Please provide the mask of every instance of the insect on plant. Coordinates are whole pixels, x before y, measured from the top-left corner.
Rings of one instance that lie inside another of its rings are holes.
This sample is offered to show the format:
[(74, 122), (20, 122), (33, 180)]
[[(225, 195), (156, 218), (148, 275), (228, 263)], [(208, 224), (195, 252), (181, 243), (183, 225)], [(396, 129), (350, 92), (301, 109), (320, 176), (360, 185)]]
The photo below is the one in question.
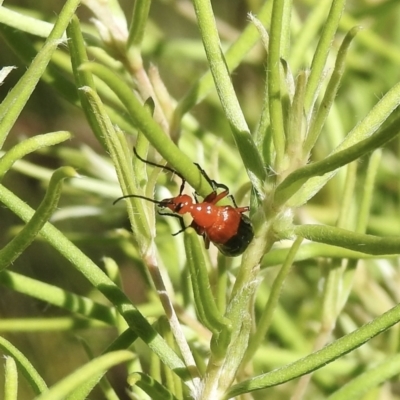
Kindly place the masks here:
[[(171, 172), (179, 176), (182, 180), (178, 196), (166, 199), (160, 201), (143, 196), (131, 194), (123, 196), (114, 201), (114, 204), (123, 199), (132, 197), (146, 200), (151, 202), (157, 204), (160, 209), (168, 209), (174, 213), (166, 213), (159, 211), (159, 215), (170, 216), (180, 219), (181, 230), (172, 235), (174, 236), (182, 232), (189, 227), (192, 227), (204, 239), (207, 250), (211, 241), (223, 255), (230, 257), (240, 256), (246, 249), (254, 237), (253, 227), (249, 218), (243, 214), (249, 210), (249, 206), (238, 207), (233, 196), (229, 194), (229, 189), (225, 184), (218, 183), (211, 179), (200, 166), (196, 163), (195, 164), (201, 173), (212, 187), (213, 191), (204, 198), (202, 202), (198, 201), (196, 194), (194, 196), (194, 200), (188, 195), (183, 193), (186, 181), (184, 177), (171, 168), (151, 162), (140, 157), (134, 147), (134, 153), (142, 162)], [(193, 220), (189, 226), (185, 226), (183, 216), (186, 212), (190, 214)], [(224, 205), (218, 206), (217, 203), (226, 197), (230, 198), (234, 206), (228, 205)], [(217, 189), (222, 189), (222, 192), (217, 193)]]

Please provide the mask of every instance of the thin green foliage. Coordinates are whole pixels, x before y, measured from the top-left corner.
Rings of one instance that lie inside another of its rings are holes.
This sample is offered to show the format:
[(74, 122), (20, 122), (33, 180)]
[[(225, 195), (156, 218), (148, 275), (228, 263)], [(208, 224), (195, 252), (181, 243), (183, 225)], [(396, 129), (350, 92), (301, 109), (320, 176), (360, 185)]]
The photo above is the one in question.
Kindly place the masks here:
[(16, 400), (18, 397), (18, 379), (17, 366), (15, 360), (11, 357), (6, 357), (5, 366), (5, 384), (4, 397), (3, 395), (4, 400)]
[(64, 6), (53, 29), (49, 35), (42, 49), (34, 60), (29, 68), (24, 75), (9, 93), (0, 105), (0, 146), (1, 148), (11, 128), (20, 114), (25, 105), (46, 68), (54, 52), (62, 42), (62, 37), (69, 22), (79, 4), (79, 0), (68, 0)]
[(85, 398), (88, 391), (86, 385), (90, 385), (94, 386), (100, 378), (111, 367), (125, 361), (132, 359), (134, 356), (131, 352), (124, 350), (109, 353), (96, 358), (75, 371), (67, 377), (60, 381), (50, 389), (37, 397), (37, 400), (52, 400), (69, 398), (67, 396), (73, 395), (73, 398), (77, 398), (81, 399)]
[(18, 366), (18, 370), (24, 375), (35, 394), (39, 394), (47, 390), (47, 386), (45, 382), (30, 362), (17, 348), (4, 338), (0, 337), (0, 346), (3, 352), (9, 356), (13, 357)]
[(168, 400), (177, 400), (178, 398), (171, 392), (165, 387), (151, 377), (143, 373), (133, 373), (128, 379), (128, 381), (131, 386), (135, 385), (139, 387), (147, 394), (152, 398), (158, 398)]
[[(119, 1), (82, 0), (94, 19), (76, 16), (77, 1), (68, 0), (52, 25), (40, 5), (14, 11), (0, 6), (0, 35), (20, 59), (22, 75), (0, 104), (0, 143), (8, 149), (0, 157), (0, 211), (6, 237), (0, 239), (0, 269), (19, 267), (18, 273), (5, 269), (0, 275), (0, 283), (18, 296), (19, 292), (66, 311), (66, 317), (40, 315), (1, 321), (0, 330), (29, 333), (55, 330), (90, 335), (80, 342), (90, 358), (47, 389), (47, 375), (39, 376), (32, 363), (5, 339), (0, 338), (2, 351), (13, 358), (6, 359), (4, 398), (15, 399), (19, 393), (18, 373), (22, 372), (38, 399), (87, 399), (98, 383), (107, 398), (117, 400), (118, 392), (102, 377), (112, 366), (124, 364), (132, 398), (208, 399), (253, 398), (289, 398), (354, 398), (390, 379), (398, 369), (396, 357), (390, 358), (398, 343), (397, 330), (388, 330), (400, 321), (394, 284), (398, 276), (395, 258), (400, 252), (400, 236), (388, 236), (398, 224), (398, 147), (400, 85), (396, 84), (398, 55), (391, 32), (360, 28), (363, 15), (378, 21), (374, 29), (398, 23), (397, 2), (388, 2), (393, 20), (388, 24), (381, 5), (370, 5), (351, 16), (344, 0), (247, 2), (255, 7), (249, 20), (230, 7), (225, 14), (209, 0), (194, 0), (190, 11), (180, 2), (137, 1), (125, 15)], [(35, 116), (48, 105), (35, 100), (39, 79), (55, 89), (49, 103), (61, 96), (77, 108), (64, 111), (73, 128), (38, 135), (33, 129), (15, 145), (15, 133), (20, 134), (25, 109), (37, 104)], [(243, 207), (236, 214), (240, 225), (235, 225), (225, 205), (237, 207), (229, 192), (241, 206), (249, 204), (254, 237), (241, 257), (229, 258), (219, 253), (211, 235), (219, 226), (233, 243), (242, 240)], [(18, 181), (21, 176), (48, 185), (45, 194), (38, 196)], [(0, 81), (7, 86), (17, 71), (11, 66), (0, 71)], [(86, 286), (62, 286), (76, 280), (76, 272), (84, 277)], [(194, 205), (179, 203), (181, 194), (192, 196)], [(87, 138), (79, 132), (83, 119), (89, 128)], [(201, 208), (215, 197), (214, 189), (223, 201)], [(391, 338), (378, 344), (370, 339), (379, 335)], [(57, 371), (56, 361), (46, 359), (43, 363)], [(24, 227), (14, 226), (13, 214), (25, 223)], [(322, 368), (337, 359), (341, 367)], [(241, 20), (243, 25), (234, 28), (232, 21)], [(48, 249), (48, 243), (56, 250), (57, 258)], [(365, 357), (353, 355), (358, 347)], [(350, 383), (338, 388), (337, 381)], [(103, 257), (103, 268), (96, 264)]]
[(61, 194), (62, 185), (62, 181), (67, 178), (71, 178), (76, 176), (76, 173), (74, 169), (70, 167), (62, 167), (55, 171), (50, 181), (48, 190), (41, 204), (29, 221), (19, 234), (14, 237), (9, 243), (0, 250), (0, 271), (1, 271), (8, 267), (26, 248), (33, 241), (56, 208)]
[(191, 280), (195, 306), (201, 322), (205, 326), (213, 333), (218, 334), (222, 331), (231, 329), (229, 320), (223, 317), (218, 310), (210, 288), (207, 267), (207, 263), (202, 252), (197, 236), (193, 230), (187, 230), (185, 233), (185, 241), (187, 250), (189, 270)]

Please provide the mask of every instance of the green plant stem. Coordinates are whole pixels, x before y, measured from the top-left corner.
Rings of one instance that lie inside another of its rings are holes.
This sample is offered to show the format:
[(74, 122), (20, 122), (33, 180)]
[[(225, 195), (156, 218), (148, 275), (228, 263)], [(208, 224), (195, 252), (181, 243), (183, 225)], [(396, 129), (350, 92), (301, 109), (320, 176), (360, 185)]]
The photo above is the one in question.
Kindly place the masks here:
[(0, 347), (4, 353), (12, 357), (15, 361), (17, 365), (19, 370), (24, 376), (35, 394), (38, 395), (43, 392), (47, 390), (47, 386), (45, 382), (35, 369), (30, 362), (17, 348), (4, 338), (0, 337)]
[(242, 382), (231, 387), (223, 398), (225, 400), (249, 392), (277, 385), (311, 372), (325, 365), (350, 352), (384, 331), (388, 329), (400, 321), (400, 305), (398, 305), (387, 312), (353, 332), (339, 339), (320, 350), (305, 357), (293, 363), (277, 369), (270, 372)]
[[(123, 134), (117, 135), (100, 99), (96, 92), (87, 86), (81, 88), (87, 98), (89, 110), (95, 117), (94, 123), (97, 125), (97, 130), (101, 135), (113, 161), (123, 194), (128, 195), (136, 192), (135, 181), (133, 174), (131, 161), (126, 154), (127, 145)], [(133, 198), (128, 203), (128, 208), (127, 208), (133, 231), (141, 251), (145, 252), (149, 245), (151, 238), (150, 228), (147, 220), (143, 202), (139, 199)]]
[(273, 141), (276, 155), (273, 169), (279, 173), (286, 167), (283, 165), (285, 150), (285, 136), (281, 98), (281, 44), (283, 25), (283, 16), (285, 0), (275, 0), (273, 4), (271, 28), (268, 55), (268, 83), (269, 111), (271, 122), (271, 128)]
[(266, 52), (268, 52), (269, 44), (269, 34), (268, 32), (260, 20), (254, 15), (250, 13), (248, 17), (249, 19), (254, 25), (256, 27), (261, 39), (263, 45)]
[(5, 153), (0, 159), (0, 180), (5, 174), (13, 165), (16, 161), (22, 158), (26, 155), (35, 151), (42, 148), (58, 144), (71, 138), (71, 134), (66, 131), (62, 131), (58, 132), (53, 132), (35, 136), (27, 139), (20, 143), (16, 145)]
[[(368, 259), (375, 258), (375, 256), (330, 245), (318, 243), (305, 243), (300, 248), (296, 254), (294, 262), (296, 262), (318, 258), (340, 258), (363, 259)], [(262, 269), (278, 265), (283, 263), (290, 249), (288, 248), (283, 248), (281, 249), (273, 249), (263, 258), (261, 266)]]
[[(290, 349), (289, 352), (292, 358), (286, 362), (292, 362), (305, 354), (309, 354), (309, 340), (303, 332), (299, 332), (296, 320), (293, 319), (293, 316), (290, 311), (286, 311), (279, 303), (274, 311), (273, 324), (271, 328), (274, 332), (274, 336), (278, 336), (286, 349)], [(258, 310), (266, 304), (270, 295), (270, 288), (265, 284), (261, 284), (256, 299)], [(268, 357), (270, 360), (274, 360), (273, 349), (268, 345)], [(259, 358), (263, 359), (264, 358), (262, 350), (255, 353), (255, 359)], [(285, 361), (284, 360), (278, 365), (284, 365)], [(264, 343), (261, 348), (265, 347), (265, 341)], [(295, 354), (299, 355), (297, 358)]]
[(108, 325), (114, 325), (116, 316), (114, 309), (96, 302), (86, 297), (77, 295), (57, 287), (25, 276), (11, 271), (6, 270), (0, 273), (0, 283), (5, 286), (16, 291), (43, 301), (45, 302), (65, 309), (72, 313), (76, 313), (84, 317), (98, 320), (103, 322)]
[(319, 136), (325, 123), (327, 117), (336, 97), (345, 68), (346, 56), (350, 45), (355, 36), (361, 29), (361, 27), (354, 27), (348, 32), (343, 41), (338, 53), (334, 69), (328, 85), (326, 89), (324, 97), (316, 113), (311, 122), (306, 140), (303, 146), (303, 155), (304, 161), (308, 159), (309, 155)]
[(249, 307), (259, 283), (258, 277), (260, 260), (273, 244), (274, 238), (271, 234), (271, 226), (272, 222), (265, 223), (265, 217), (252, 219), (259, 223), (254, 227), (256, 233), (253, 240), (243, 255), (241, 265), (230, 297), (225, 315), (226, 318), (231, 321), (232, 327), (231, 340), (226, 353), (225, 360), (214, 363), (212, 357), (208, 364), (200, 399), (207, 399), (216, 398), (221, 391), (225, 391), (232, 383), (236, 376), (248, 344), (251, 327), (251, 317), (249, 313)]
[(352, 232), (344, 229), (329, 226), (317, 225), (303, 225), (294, 227), (294, 233), (309, 240), (333, 245), (346, 248), (352, 250), (363, 252), (367, 254), (375, 255), (400, 254), (400, 237), (382, 237)]
[(11, 357), (7, 356), (5, 357), (4, 376), (4, 395), (3, 400), (18, 400), (18, 375), (17, 366), (15, 360)]
[[(198, 380), (195, 368), (195, 363), (186, 340), (183, 334), (171, 302), (169, 298), (160, 272), (155, 254), (152, 237), (144, 208), (144, 205), (141, 199), (131, 198), (128, 204), (128, 212), (134, 234), (138, 243), (139, 249), (157, 290), (166, 313), (170, 319), (171, 328), (187, 365), (191, 367), (190, 371), (193, 372), (193, 379)], [(99, 130), (102, 134), (116, 169), (117, 174), (124, 194), (128, 195), (136, 192), (137, 183), (132, 170), (132, 163), (126, 152), (127, 147), (125, 136), (120, 132), (116, 133), (96, 92), (88, 87), (82, 87), (88, 98), (89, 104), (93, 113), (96, 117), (96, 121)], [(133, 202), (135, 207), (131, 207)]]
[(8, 134), (32, 93), (50, 61), (53, 54), (57, 48), (69, 22), (80, 2), (79, 0), (67, 0), (57, 19), (55, 24), (42, 49), (35, 58), (28, 69), (23, 76), (8, 94), (0, 106), (0, 148), (1, 148)]
[[(341, 259), (337, 258), (329, 262), (329, 270), (325, 280), (321, 313), (322, 320), (321, 327), (322, 335), (326, 338), (323, 340), (328, 340), (333, 329), (337, 318), (341, 310), (340, 304), (344, 302), (342, 286), (343, 269), (341, 267)], [(354, 199), (357, 176), (357, 163), (354, 162), (347, 165), (346, 178), (344, 189), (342, 196), (338, 220), (336, 226), (340, 228), (349, 230), (354, 228), (354, 224), (351, 223), (351, 209)]]
[(371, 136), (349, 147), (334, 153), (323, 160), (310, 164), (295, 171), (286, 177), (286, 178), (277, 188), (275, 194), (275, 200), (278, 205), (282, 204), (290, 198), (295, 192), (301, 188), (308, 179), (315, 176), (321, 176), (327, 173), (335, 170), (379, 147), (391, 140), (400, 132), (400, 118), (398, 118), (387, 127), (377, 132)]
[(87, 63), (79, 68), (89, 70), (105, 82), (113, 90), (123, 103), (141, 131), (162, 156), (167, 161), (182, 175), (199, 194), (205, 197), (209, 194), (212, 189), (193, 162), (188, 156), (181, 152), (175, 144), (166, 137), (165, 133), (149, 113), (145, 106), (133, 95), (131, 89), (111, 71), (104, 67), (93, 63)]
[(97, 382), (110, 368), (116, 365), (133, 359), (134, 355), (131, 351), (121, 350), (112, 353), (108, 353), (92, 360), (83, 366), (77, 369), (72, 373), (54, 385), (41, 395), (36, 398), (38, 400), (62, 400), (75, 391), (83, 386), (88, 382), (94, 381), (93, 383)]
[(171, 299), (168, 294), (158, 263), (154, 246), (151, 246), (148, 252), (144, 256), (144, 262), (152, 278), (153, 282), (158, 294), (166, 315), (168, 317), (169, 327), (174, 336), (175, 342), (178, 347), (186, 365), (191, 374), (193, 386), (196, 386), (200, 384), (199, 372), (196, 366), (196, 364), (186, 338), (183, 332)]
[(233, 87), (228, 68), (222, 52), (210, 0), (194, 0), (194, 7), (198, 21), (200, 31), (210, 68), (221, 104), (231, 128), (235, 142), (244, 162), (245, 166), (248, 171), (249, 177), (257, 191), (262, 194), (262, 183), (266, 177), (261, 158), (254, 143)]
[(217, 270), (214, 270), (212, 275), (215, 280), (215, 284), (214, 295), (216, 299), (216, 304), (219, 311), (222, 314), (226, 311), (227, 299), (226, 294), (228, 290), (229, 284), (229, 275), (231, 268), (230, 269), (232, 260), (226, 257), (221, 256), (219, 261)]
[(301, 150), (305, 132), (304, 109), (304, 96), (307, 78), (305, 72), (300, 72), (296, 79), (296, 87), (291, 108), (287, 130), (286, 153), (290, 159), (291, 169), (296, 168), (304, 162), (301, 156)]
[(400, 355), (398, 354), (385, 360), (380, 364), (353, 378), (350, 382), (343, 386), (328, 398), (328, 400), (338, 400), (359, 399), (364, 394), (381, 384), (388, 381), (391, 378), (399, 374), (400, 370)]
[[(147, 172), (147, 165), (135, 156), (132, 161), (133, 172), (137, 187), (143, 190), (144, 195), (147, 197), (152, 198), (154, 194), (158, 176), (163, 171), (155, 167), (149, 176)], [(142, 158), (146, 159), (150, 148), (150, 144), (145, 135), (143, 135), (139, 130), (135, 145), (135, 150)], [(154, 114), (155, 104), (150, 97), (145, 103), (145, 107), (150, 115)], [(154, 207), (151, 207), (148, 214), (151, 227), (155, 225), (155, 214)]]
[(143, 39), (146, 26), (148, 22), (148, 16), (150, 9), (151, 4), (151, 0), (140, 0), (135, 2), (129, 29), (129, 34), (127, 42), (127, 46), (128, 52), (131, 47), (137, 47), (141, 44)]
[(54, 172), (50, 181), (48, 189), (43, 200), (35, 213), (19, 234), (14, 238), (5, 246), (0, 251), (0, 271), (2, 271), (15, 261), (26, 248), (30, 245), (56, 208), (61, 194), (62, 185), (62, 181), (67, 178), (77, 177), (77, 175), (74, 169), (70, 167), (61, 167)]
[[(400, 105), (400, 81), (390, 89), (368, 113), (348, 134), (340, 144), (334, 151), (337, 152), (356, 144), (361, 141), (370, 137), (380, 128), (382, 124), (388, 120), (393, 113), (396, 108)], [(389, 123), (389, 127), (382, 129), (382, 131), (391, 127), (400, 129), (400, 117)], [(379, 142), (376, 148), (382, 144)]]
[[(62, 96), (75, 106), (79, 106), (78, 94), (75, 85), (66, 77), (71, 71), (63, 63), (62, 68), (65, 71), (60, 71), (58, 67), (57, 68), (54, 61), (60, 58), (55, 56), (60, 53), (54, 52), (51, 62), (47, 66), (40, 79), (50, 85)], [(0, 24), (0, 32), (7, 44), (25, 65), (29, 66), (34, 58), (38, 55), (38, 50), (32, 43), (29, 37), (24, 33), (13, 29), (6, 25)], [(68, 61), (68, 66), (71, 61), (65, 57)]]
[(11, 27), (17, 30), (21, 31), (37, 36), (45, 38), (49, 36), (51, 32), (54, 27), (54, 24), (37, 19), (7, 8), (0, 4), (0, 23)]
[(375, 190), (376, 175), (377, 175), (382, 156), (382, 149), (376, 149), (371, 155), (368, 165), (365, 182), (363, 189), (360, 205), (358, 209), (357, 224), (355, 230), (359, 233), (363, 233), (367, 230), (368, 220), (370, 215), (370, 211), (372, 203), (372, 200)]
[[(197, 380), (197, 374), (195, 370), (195, 363), (186, 340), (181, 330), (178, 319), (172, 306), (172, 302), (166, 294), (166, 289), (160, 272), (155, 254), (152, 237), (144, 209), (144, 205), (141, 199), (131, 198), (128, 204), (128, 212), (134, 234), (137, 240), (140, 252), (143, 255), (144, 261), (151, 275), (166, 313), (170, 319), (171, 328), (187, 365), (191, 367), (190, 371), (193, 372), (193, 378)], [(116, 169), (120, 184), (125, 195), (135, 193), (138, 185), (135, 181), (132, 169), (132, 164), (130, 159), (125, 151), (128, 147), (126, 143), (125, 136), (120, 132), (116, 133), (105, 111), (100, 99), (95, 91), (88, 87), (82, 87), (88, 98), (89, 104), (96, 118), (96, 122), (99, 130), (102, 134)], [(136, 207), (132, 207), (132, 202)]]
[(296, 254), (304, 238), (299, 237), (294, 242), (273, 284), (266, 306), (264, 307), (256, 329), (255, 334), (251, 338), (242, 364), (242, 368), (245, 368), (247, 363), (253, 358), (257, 350), (261, 345), (272, 322), (273, 314), (277, 306), (284, 282), (289, 272)]
[[(400, 54), (399, 47), (394, 43), (390, 43), (387, 39), (370, 29), (365, 29), (359, 37), (359, 43), (361, 44), (372, 53), (383, 56), (383, 57), (399, 66), (400, 64)], [(354, 18), (348, 13), (344, 13), (340, 22), (340, 27), (345, 31), (358, 24), (358, 20)]]
[(333, 0), (320, 0), (317, 2), (313, 2), (312, 7), (310, 7), (306, 20), (302, 21), (301, 27), (297, 33), (296, 31), (296, 38), (291, 47), (288, 61), (292, 71), (297, 71), (304, 66), (305, 59), (304, 55), (308, 53), (313, 46), (315, 39), (319, 36), (321, 28), (326, 22), (327, 11)]
[(20, 318), (2, 319), (0, 323), (0, 332), (23, 332), (27, 334), (35, 332), (48, 332), (55, 331), (59, 332), (63, 331), (68, 332), (86, 329), (99, 329), (110, 328), (110, 324), (107, 324), (98, 320), (90, 320), (86, 318), (76, 317), (45, 318), (44, 318)]
[[(158, 335), (145, 318), (131, 303), (124, 293), (102, 272), (100, 268), (96, 265), (57, 230), (57, 229), (47, 222), (41, 230), (41, 235), (58, 251), (68, 260), (97, 288), (111, 301), (130, 326), (159, 357), (162, 361), (183, 379), (189, 379), (190, 375), (181, 359), (167, 346), (162, 338)], [(4, 204), (24, 221), (29, 221), (34, 213), (33, 210), (2, 185), (0, 185), (0, 201)]]
[[(179, 103), (175, 111), (172, 126), (172, 130), (177, 129), (178, 126), (183, 115), (204, 98), (209, 91), (213, 88), (213, 79), (211, 72), (207, 72), (188, 92)], [(246, 54), (255, 44), (259, 39), (259, 34), (253, 24), (249, 24), (238, 39), (228, 50), (226, 54), (226, 62), (230, 71), (235, 69), (243, 59)], [(271, 13), (273, 2), (269, 2), (265, 2), (257, 13), (257, 17), (263, 25), (268, 26), (271, 18)]]
[(209, 62), (211, 74), (213, 75), (215, 85), (223, 108), (229, 122), (238, 132), (248, 132), (249, 130), (235, 93), (221, 48), (219, 37), (214, 18), (211, 3), (207, 0), (194, 0), (194, 7), (198, 21), (199, 27), (205, 50)]
[[(120, 400), (116, 393), (106, 375), (104, 375), (100, 380), (91, 378), (89, 378), (87, 382), (75, 391), (70, 397), (75, 398), (73, 397), (78, 397), (78, 392), (81, 398), (86, 398), (92, 391), (95, 385), (98, 385), (102, 391), (106, 400)], [(82, 338), (78, 338), (89, 359), (92, 360), (94, 359), (94, 355), (92, 350), (90, 346), (86, 340)]]
[[(175, 348), (175, 342), (174, 337), (171, 331), (170, 324), (165, 316), (161, 316), (157, 322), (157, 330), (160, 334), (166, 341), (166, 342), (171, 348)], [(165, 376), (163, 380), (167, 389), (172, 390), (176, 387), (175, 393), (178, 393), (178, 386), (180, 386), (180, 383), (175, 381), (174, 377), (170, 370), (163, 370)], [(159, 365), (158, 361), (155, 362)]]
[[(262, 108), (257, 126), (253, 135), (256, 146), (263, 159), (264, 165), (272, 165), (274, 150), (273, 152), (271, 137), (268, 131), (270, 127), (269, 97), (268, 94), (268, 81), (266, 78), (265, 82)], [(260, 20), (250, 13), (249, 18), (256, 28), (261, 38), (264, 47), (268, 56), (269, 40), (269, 34)], [(269, 3), (273, 5), (273, 2)]]
[[(103, 180), (95, 179), (87, 177), (82, 177), (82, 179), (76, 179), (69, 182), (69, 186), (91, 193), (99, 194), (100, 193), (104, 196), (114, 199), (121, 194), (120, 187), (114, 182), (106, 182)], [(21, 159), (16, 161), (12, 168), (13, 171), (17, 171), (26, 176), (32, 177), (38, 180), (46, 182), (50, 180), (51, 176), (54, 171), (48, 168), (41, 167), (36, 164), (31, 163)]]
[(138, 386), (152, 399), (175, 400), (179, 399), (167, 388), (161, 384), (151, 376), (140, 372), (135, 372), (128, 377), (128, 384), (131, 386)]
[(332, 0), (332, 4), (326, 21), (312, 62), (310, 75), (308, 81), (305, 97), (305, 109), (306, 115), (310, 114), (318, 93), (318, 90), (325, 65), (333, 40), (334, 36), (336, 33), (341, 16), (345, 6), (346, 0)]
[[(241, 308), (242, 313), (240, 316), (240, 320), (236, 319), (232, 332), (230, 345), (227, 350), (225, 359), (221, 359), (220, 354), (216, 354), (215, 358), (213, 353), (209, 361), (201, 389), (201, 393), (198, 400), (204, 400), (220, 398), (220, 392), (225, 392), (234, 380), (245, 350), (247, 346), (251, 327), (251, 322), (249, 313), (244, 313)], [(246, 288), (246, 292), (241, 299), (244, 303), (249, 301), (249, 296), (255, 291), (254, 284), (252, 288)], [(230, 317), (238, 318), (239, 306), (234, 309), (228, 310)]]
[[(358, 209), (357, 220), (355, 230), (358, 233), (365, 233), (372, 203), (372, 199), (375, 189), (375, 181), (382, 154), (382, 150), (378, 149), (371, 154), (367, 170), (365, 182), (360, 199), (361, 204)], [(358, 263), (358, 259), (347, 260), (347, 266), (343, 276), (342, 291), (342, 295), (340, 298), (340, 310), (344, 307), (352, 288), (353, 279), (356, 269)]]
[[(59, 52), (53, 53), (52, 61), (49, 64), (41, 77), (41, 80), (52, 86), (60, 95), (72, 104), (79, 107), (80, 103), (76, 86), (66, 77), (71, 73), (70, 66), (71, 60), (66, 56), (61, 58)], [(9, 46), (16, 54), (21, 61), (27, 65), (31, 64), (31, 60), (38, 54), (30, 39), (23, 32), (17, 31), (5, 25), (0, 24), (0, 32)], [(115, 97), (110, 99), (110, 106), (107, 106), (108, 113), (114, 124), (116, 124), (126, 131), (134, 130), (134, 126), (131, 120), (121, 112), (122, 108), (119, 102), (115, 102)], [(109, 94), (100, 83), (97, 90), (105, 97)], [(94, 57), (102, 59), (95, 51)]]
[(211, 291), (206, 262), (204, 256), (203, 252), (196, 233), (192, 228), (190, 228), (185, 230), (185, 234), (184, 238), (185, 242), (185, 247), (187, 256), (190, 276), (192, 284), (193, 293), (196, 309), (200, 320), (209, 330), (215, 334), (218, 334), (221, 330), (226, 329), (231, 330), (230, 321), (223, 317), (216, 305), (215, 300)]
[(130, 347), (137, 339), (138, 337), (136, 333), (129, 328), (124, 331), (104, 350), (102, 354), (103, 354), (114, 351), (126, 349)]
[[(319, 308), (320, 320), (320, 325), (318, 333), (313, 344), (313, 351), (316, 351), (325, 346), (331, 336), (341, 310), (340, 305), (345, 303), (346, 300), (342, 288), (342, 282), (344, 270), (341, 259), (337, 258), (331, 260), (324, 260), (325, 267), (324, 272), (321, 307)], [(346, 179), (341, 201), (340, 209), (337, 224), (338, 227), (351, 229), (350, 219), (350, 213), (352, 204), (357, 173), (357, 164), (354, 162), (346, 166)], [(311, 380), (312, 375), (308, 374), (301, 377), (292, 394), (293, 400), (300, 400), (304, 398), (306, 391)]]
[[(89, 61), (86, 52), (86, 46), (81, 32), (78, 18), (74, 15), (67, 28), (68, 42), (68, 46), (71, 56), (71, 64), (77, 87), (80, 88), (85, 86), (95, 90), (94, 80), (90, 71), (80, 71), (79, 66)], [(102, 130), (100, 128), (96, 120), (96, 114), (93, 113), (89, 105), (89, 101), (85, 95), (80, 89), (78, 93), (83, 111), (84, 111), (86, 118), (96, 137), (99, 142), (105, 148), (107, 148)]]
[(231, 342), (228, 348), (225, 359), (223, 364), (217, 363), (211, 367), (209, 362), (208, 373), (204, 386), (208, 391), (208, 398), (214, 398), (219, 383), (219, 390), (226, 390), (236, 376), (246, 350), (250, 333), (251, 325), (250, 320), (249, 307), (259, 283), (258, 277), (260, 262), (264, 254), (268, 252), (275, 240), (271, 229), (272, 225), (272, 221), (265, 222), (265, 216), (257, 216), (252, 220), (258, 222), (254, 224), (255, 236), (242, 258), (242, 262), (231, 294), (229, 300), (225, 317), (231, 321), (232, 327)]

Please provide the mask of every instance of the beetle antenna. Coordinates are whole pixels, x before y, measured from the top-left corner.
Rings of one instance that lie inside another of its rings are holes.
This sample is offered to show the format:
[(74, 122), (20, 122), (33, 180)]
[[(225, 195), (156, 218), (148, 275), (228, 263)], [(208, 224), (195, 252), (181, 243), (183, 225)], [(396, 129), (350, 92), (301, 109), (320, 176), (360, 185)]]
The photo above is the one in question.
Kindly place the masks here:
[(180, 188), (179, 194), (181, 195), (183, 192), (186, 180), (185, 179), (180, 173), (173, 169), (167, 166), (163, 166), (163, 165), (152, 162), (145, 159), (141, 157), (138, 153), (135, 146), (134, 148), (133, 146), (133, 151), (137, 158), (143, 162), (150, 165), (169, 171), (174, 174), (181, 178), (182, 182)]
[(169, 171), (174, 174), (178, 176), (182, 179), (184, 179), (181, 175), (180, 173), (179, 173), (175, 170), (167, 166), (166, 166), (149, 161), (141, 157), (138, 153), (135, 146), (134, 148), (133, 146), (133, 151), (136, 157), (143, 162), (147, 164)]
[(113, 203), (114, 206), (117, 202), (118, 202), (123, 199), (130, 198), (138, 198), (146, 200), (158, 205), (160, 205), (163, 203), (160, 201), (156, 200), (143, 196), (139, 195), (129, 194), (130, 195), (125, 195), (116, 199)]

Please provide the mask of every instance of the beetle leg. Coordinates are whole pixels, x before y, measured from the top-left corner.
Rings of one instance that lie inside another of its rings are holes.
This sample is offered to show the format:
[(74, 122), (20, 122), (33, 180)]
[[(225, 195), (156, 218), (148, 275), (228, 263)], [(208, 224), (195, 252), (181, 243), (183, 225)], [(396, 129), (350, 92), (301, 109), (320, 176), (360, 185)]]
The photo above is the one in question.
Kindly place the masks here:
[[(239, 208), (236, 203), (235, 199), (233, 195), (230, 194), (226, 197), (229, 197), (231, 200), (235, 208), (236, 209), (238, 209)], [(241, 208), (245, 208), (247, 207), (243, 207)]]
[[(198, 163), (194, 163), (199, 170), (200, 172), (210, 185), (213, 189), (213, 192), (208, 195), (204, 200), (204, 202), (210, 202), (214, 204), (215, 204), (220, 200), (225, 197), (226, 197), (230, 198), (235, 208), (237, 209), (238, 207), (236, 203), (235, 199), (233, 195), (229, 194), (229, 187), (221, 183), (219, 183), (209, 177), (207, 174), (201, 167)], [(218, 197), (216, 191), (218, 189), (223, 189), (224, 196), (223, 194), (220, 198), (218, 194)], [(218, 198), (218, 200), (214, 199)]]
[(215, 204), (215, 198), (217, 197), (217, 193), (218, 192), (214, 191), (212, 192), (204, 198), (203, 202), (206, 203), (210, 203)]
[(198, 225), (196, 222), (192, 221), (192, 224), (191, 222), (190, 227), (194, 229), (198, 235), (203, 236), (204, 234), (204, 228)]
[(188, 228), (188, 226), (185, 226), (183, 217), (181, 215), (170, 213), (163, 213), (159, 211), (158, 210), (159, 215), (175, 217), (175, 218), (179, 219), (180, 224), (182, 229), (177, 232), (172, 234), (172, 236), (175, 236), (182, 232)]
[(209, 195), (208, 195), (204, 201), (207, 202), (214, 204), (218, 203), (221, 200), (226, 197), (231, 197), (233, 196), (229, 195), (229, 191), (226, 190), (218, 194), (215, 192), (213, 192)]
[(194, 163), (199, 170), (200, 172), (210, 185), (213, 189), (214, 191), (217, 189), (223, 189), (228, 191), (229, 193), (229, 188), (225, 185), (221, 183), (219, 183), (209, 177), (205, 171), (201, 167), (198, 163)]
[(250, 210), (250, 207), (248, 206), (244, 206), (246, 207), (236, 207), (235, 210), (241, 214)]
[(195, 230), (198, 235), (203, 237), (205, 245), (205, 248), (208, 249), (209, 247), (210, 241), (208, 237), (205, 232), (204, 228), (198, 225), (196, 222), (192, 221), (191, 225), (189, 226), (191, 227)]
[(179, 195), (182, 195), (183, 191), (185, 186), (186, 180), (181, 177), (182, 181), (181, 186), (180, 184)]

